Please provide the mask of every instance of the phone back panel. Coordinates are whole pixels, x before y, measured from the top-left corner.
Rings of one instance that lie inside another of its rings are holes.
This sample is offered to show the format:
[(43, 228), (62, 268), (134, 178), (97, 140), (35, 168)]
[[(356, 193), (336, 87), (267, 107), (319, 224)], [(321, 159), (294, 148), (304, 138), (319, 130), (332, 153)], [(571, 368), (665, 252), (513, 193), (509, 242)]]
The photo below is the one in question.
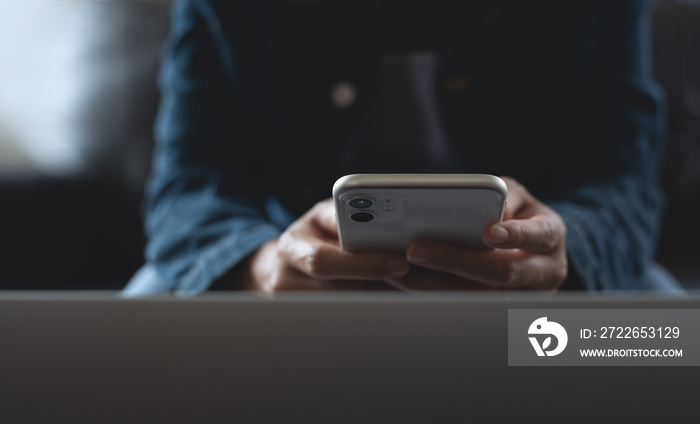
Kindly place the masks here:
[[(505, 197), (500, 191), (485, 188), (359, 188), (342, 189), (336, 196), (336, 209), (341, 245), (347, 251), (366, 251), (370, 250), (400, 252), (404, 252), (408, 244), (415, 239), (423, 238), (448, 242), (475, 248), (485, 248), (483, 241), (483, 231), (489, 225), (502, 219)], [(371, 199), (372, 207), (356, 209), (350, 202), (354, 199)], [(370, 214), (374, 218), (367, 222), (357, 222), (352, 216), (358, 212)]]

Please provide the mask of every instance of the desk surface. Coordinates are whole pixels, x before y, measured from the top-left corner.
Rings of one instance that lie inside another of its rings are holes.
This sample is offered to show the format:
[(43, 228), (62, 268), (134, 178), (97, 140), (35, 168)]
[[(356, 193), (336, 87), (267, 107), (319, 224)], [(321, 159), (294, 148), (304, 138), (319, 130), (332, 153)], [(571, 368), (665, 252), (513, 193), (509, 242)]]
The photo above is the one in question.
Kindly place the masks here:
[(699, 367), (507, 367), (507, 309), (628, 308), (698, 309), (700, 298), (661, 298), (649, 296), (515, 296), (463, 294), (402, 295), (388, 294), (292, 295), (271, 299), (250, 295), (214, 295), (188, 299), (119, 300), (116, 293), (0, 293), (0, 414), (9, 422), (63, 421), (86, 422), (321, 422), (325, 423), (388, 422), (464, 422), (469, 418), (560, 420), (570, 418), (589, 420), (610, 413), (626, 421), (640, 418), (678, 422), (698, 417), (696, 386), (700, 380)]

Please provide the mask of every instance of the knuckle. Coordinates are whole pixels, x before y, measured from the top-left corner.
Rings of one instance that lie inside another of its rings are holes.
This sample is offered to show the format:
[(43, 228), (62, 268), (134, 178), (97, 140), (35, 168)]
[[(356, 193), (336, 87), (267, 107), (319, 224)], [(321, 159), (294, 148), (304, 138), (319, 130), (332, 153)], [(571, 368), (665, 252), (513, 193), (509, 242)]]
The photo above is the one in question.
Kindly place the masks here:
[(558, 246), (559, 242), (559, 232), (554, 224), (549, 222), (544, 226), (543, 231), (542, 244), (544, 249), (547, 251), (552, 251)]
[(280, 252), (287, 252), (291, 249), (290, 248), (294, 243), (294, 236), (292, 232), (293, 231), (285, 231), (280, 237), (278, 243), (278, 247)]
[(512, 177), (504, 175), (501, 175), (500, 177), (506, 184), (510, 189), (511, 185), (517, 184), (517, 181)]
[(308, 275), (314, 278), (323, 278), (327, 276), (329, 271), (328, 262), (328, 256), (329, 252), (327, 247), (323, 246), (317, 246), (308, 253), (304, 259), (305, 265), (305, 269)]
[(524, 225), (513, 225), (509, 230), (509, 234), (511, 238), (511, 244), (519, 245), (528, 240), (530, 236), (530, 232), (528, 227)]
[(511, 177), (503, 177), (503, 178), (507, 185), (509, 190), (519, 191), (523, 192), (527, 192), (526, 188), (518, 181), (515, 179)]

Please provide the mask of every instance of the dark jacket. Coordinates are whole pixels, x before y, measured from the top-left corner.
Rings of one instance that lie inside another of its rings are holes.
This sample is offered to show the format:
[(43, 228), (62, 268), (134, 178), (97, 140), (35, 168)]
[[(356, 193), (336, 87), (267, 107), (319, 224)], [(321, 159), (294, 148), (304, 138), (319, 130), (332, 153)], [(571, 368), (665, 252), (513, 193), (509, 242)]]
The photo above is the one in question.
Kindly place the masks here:
[[(163, 97), (156, 129), (157, 145), (145, 206), (146, 258), (171, 289), (181, 294), (199, 293), (266, 241), (279, 235), (292, 221), (318, 201), (327, 198), (359, 125), (368, 119), (376, 67), (391, 14), (381, 1), (367, 1), (182, 0), (173, 4), (173, 24), (161, 74)], [(651, 72), (647, 6), (645, 2), (625, 0), (455, 2), (448, 30), (438, 50), (439, 63), (434, 87), (443, 127), (460, 172), (508, 175), (522, 182), (535, 196), (559, 212), (566, 223), (570, 274), (565, 286), (595, 289), (635, 288), (653, 256), (662, 203), (655, 173), (662, 151), (663, 102)], [(340, 81), (356, 88), (356, 100), (348, 107), (335, 107), (330, 93)]]

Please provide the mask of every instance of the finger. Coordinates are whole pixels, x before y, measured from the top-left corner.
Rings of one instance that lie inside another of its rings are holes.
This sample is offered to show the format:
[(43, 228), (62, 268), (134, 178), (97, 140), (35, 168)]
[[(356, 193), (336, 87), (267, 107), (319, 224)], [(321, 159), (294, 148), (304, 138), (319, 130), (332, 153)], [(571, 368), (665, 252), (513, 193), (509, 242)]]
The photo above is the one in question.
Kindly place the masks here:
[(395, 291), (397, 289), (382, 281), (375, 280), (369, 281), (345, 280), (321, 280), (312, 278), (294, 269), (288, 268), (274, 275), (268, 283), (264, 285), (264, 292), (270, 294), (281, 292), (296, 291)]
[(332, 199), (327, 199), (327, 200), (320, 202), (313, 207), (311, 215), (312, 224), (321, 230), (324, 235), (337, 239), (338, 235), (337, 220), (335, 212), (335, 207)]
[(528, 219), (514, 219), (494, 224), (485, 230), (484, 235), (484, 242), (492, 247), (505, 248), (518, 248), (537, 253), (548, 253), (553, 251), (559, 247), (565, 240), (566, 228), (561, 219), (555, 214), (541, 214)]
[(409, 264), (403, 256), (388, 253), (368, 252), (347, 252), (334, 245), (307, 234), (291, 232), (283, 235), (280, 239), (280, 253), (292, 267), (313, 278), (321, 280), (346, 279), (373, 280), (380, 280), (399, 277), (405, 275), (409, 269)]
[(553, 287), (561, 283), (566, 276), (566, 258), (559, 255), (552, 257), (547, 255), (535, 254), (522, 249), (495, 249), (486, 251), (467, 249), (444, 243), (420, 241), (411, 244), (407, 250), (408, 262), (428, 268), (453, 274), (475, 281), (491, 285), (505, 287), (518, 287), (527, 286), (535, 288), (546, 288)]
[(507, 184), (508, 190), (507, 200), (503, 218), (505, 220), (529, 218), (542, 212), (546, 207), (533, 196), (529, 192), (525, 187), (513, 179), (506, 177), (502, 177)]
[(406, 276), (395, 279), (384, 280), (392, 286), (407, 292), (422, 291), (462, 291), (467, 290), (471, 291), (490, 290), (494, 290), (493, 287), (462, 278), (454, 275), (418, 267), (413, 267)]

